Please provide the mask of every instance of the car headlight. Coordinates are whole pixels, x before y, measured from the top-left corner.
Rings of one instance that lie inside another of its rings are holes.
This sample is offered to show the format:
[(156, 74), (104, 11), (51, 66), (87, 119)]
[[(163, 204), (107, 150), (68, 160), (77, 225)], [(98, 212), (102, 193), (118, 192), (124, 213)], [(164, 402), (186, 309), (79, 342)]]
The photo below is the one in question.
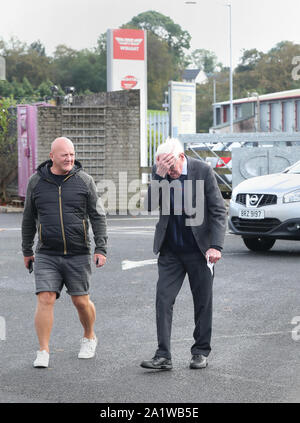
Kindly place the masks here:
[(237, 193), (234, 189), (232, 192), (231, 199), (232, 202), (236, 202)]
[(283, 203), (289, 203), (296, 202), (300, 202), (300, 190), (296, 190), (286, 194), (283, 197)]

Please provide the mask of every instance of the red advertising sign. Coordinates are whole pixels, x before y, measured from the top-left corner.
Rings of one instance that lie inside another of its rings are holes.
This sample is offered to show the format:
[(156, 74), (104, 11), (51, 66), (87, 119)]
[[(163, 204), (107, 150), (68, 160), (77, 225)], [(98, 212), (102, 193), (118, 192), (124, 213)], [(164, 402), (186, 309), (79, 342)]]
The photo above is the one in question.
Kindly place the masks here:
[(113, 59), (134, 60), (144, 60), (144, 47), (145, 43), (143, 30), (123, 29), (113, 30)]

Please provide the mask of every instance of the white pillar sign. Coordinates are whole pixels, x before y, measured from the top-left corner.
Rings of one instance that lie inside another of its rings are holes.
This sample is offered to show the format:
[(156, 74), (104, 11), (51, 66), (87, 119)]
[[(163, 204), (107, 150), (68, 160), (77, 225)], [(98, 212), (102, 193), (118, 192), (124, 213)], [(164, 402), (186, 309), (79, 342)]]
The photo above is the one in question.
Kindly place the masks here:
[(192, 134), (196, 133), (196, 84), (194, 83), (181, 82), (169, 81), (169, 92), (170, 114), (170, 133), (172, 137), (177, 137), (184, 134)]
[(140, 89), (140, 120), (141, 118), (140, 131), (141, 135), (140, 140), (141, 166), (147, 166), (147, 65), (146, 42), (146, 31), (133, 29), (111, 29), (107, 31), (107, 91), (113, 91), (135, 89)]

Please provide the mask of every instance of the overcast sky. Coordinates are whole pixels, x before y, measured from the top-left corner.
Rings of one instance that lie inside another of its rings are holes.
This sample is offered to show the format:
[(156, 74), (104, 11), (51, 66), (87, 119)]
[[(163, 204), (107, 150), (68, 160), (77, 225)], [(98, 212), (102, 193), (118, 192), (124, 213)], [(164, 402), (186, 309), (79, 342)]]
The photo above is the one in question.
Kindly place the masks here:
[[(196, 4), (185, 4), (185, 0), (0, 0), (0, 38), (7, 40), (12, 36), (16, 36), (23, 41), (30, 43), (38, 39), (45, 45), (47, 54), (51, 55), (58, 44), (65, 44), (75, 49), (90, 48), (95, 47), (98, 36), (109, 28), (117, 28), (138, 14), (150, 10), (154, 10), (170, 17), (192, 36), (192, 49), (203, 48), (214, 51), (223, 65), (229, 65), (229, 9), (226, 5), (229, 1), (219, 0), (198, 0)], [(299, 18), (300, 14), (300, 0), (231, 0), (232, 8), (232, 21), (233, 63), (237, 64), (242, 54), (242, 49), (256, 48), (266, 52), (277, 43), (283, 40), (289, 40), (300, 44)]]

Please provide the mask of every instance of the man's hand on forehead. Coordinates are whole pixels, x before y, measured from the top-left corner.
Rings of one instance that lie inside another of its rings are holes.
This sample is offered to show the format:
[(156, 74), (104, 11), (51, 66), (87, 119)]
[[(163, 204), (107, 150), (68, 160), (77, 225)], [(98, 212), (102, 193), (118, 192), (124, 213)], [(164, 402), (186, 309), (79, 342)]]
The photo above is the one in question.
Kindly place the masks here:
[(167, 164), (168, 163), (172, 163), (171, 165), (176, 161), (175, 157), (173, 153), (164, 153), (166, 154), (162, 154), (157, 157), (157, 161), (160, 161)]
[(173, 153), (170, 153), (166, 154), (162, 154), (156, 157), (156, 165), (157, 167), (156, 172), (159, 176), (164, 177), (172, 166), (175, 164), (176, 160), (176, 159)]

